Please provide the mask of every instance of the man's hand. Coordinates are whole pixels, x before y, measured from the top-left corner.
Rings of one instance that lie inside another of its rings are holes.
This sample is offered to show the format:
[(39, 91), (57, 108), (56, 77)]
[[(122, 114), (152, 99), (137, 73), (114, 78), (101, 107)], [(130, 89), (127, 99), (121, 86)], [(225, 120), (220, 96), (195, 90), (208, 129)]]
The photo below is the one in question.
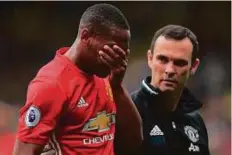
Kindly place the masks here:
[(40, 155), (56, 155), (56, 151), (48, 144), (44, 147), (42, 154)]
[(106, 45), (102, 48), (104, 48), (104, 51), (99, 51), (99, 54), (102, 61), (111, 68), (111, 73), (109, 78), (112, 89), (113, 88), (120, 86), (121, 86), (125, 73), (127, 67), (128, 61), (128, 56), (130, 52), (130, 51), (128, 48), (126, 51), (119, 47), (120, 46), (114, 45), (111, 47), (107, 45)]
[(131, 153), (138, 150), (140, 147), (143, 139), (142, 130), (142, 120), (137, 110), (135, 105), (129, 95), (127, 91), (123, 86), (122, 83), (126, 70), (128, 61), (129, 49), (125, 51), (117, 45), (113, 45), (113, 47), (111, 47), (107, 45), (105, 45), (103, 50), (98, 52), (102, 61), (103, 62), (110, 67), (111, 71), (111, 73), (109, 77), (109, 80), (112, 90), (113, 97), (117, 108), (116, 121), (116, 133), (115, 140), (117, 141), (117, 145), (119, 149), (125, 150), (124, 149)]

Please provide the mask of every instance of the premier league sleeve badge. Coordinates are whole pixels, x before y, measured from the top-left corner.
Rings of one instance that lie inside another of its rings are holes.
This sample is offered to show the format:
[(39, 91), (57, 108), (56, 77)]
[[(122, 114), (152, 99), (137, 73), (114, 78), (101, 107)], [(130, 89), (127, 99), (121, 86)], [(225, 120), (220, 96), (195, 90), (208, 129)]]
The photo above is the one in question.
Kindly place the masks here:
[(27, 127), (34, 127), (39, 123), (41, 116), (40, 110), (36, 107), (35, 106), (31, 106), (27, 111), (25, 117), (25, 123)]

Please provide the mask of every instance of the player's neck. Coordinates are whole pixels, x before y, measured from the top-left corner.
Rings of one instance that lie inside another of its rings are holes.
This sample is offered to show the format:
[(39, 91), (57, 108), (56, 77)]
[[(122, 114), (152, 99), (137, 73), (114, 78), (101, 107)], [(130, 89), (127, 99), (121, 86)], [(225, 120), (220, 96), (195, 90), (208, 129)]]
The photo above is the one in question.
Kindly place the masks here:
[(79, 52), (79, 50), (78, 46), (74, 43), (70, 48), (64, 55), (70, 59), (73, 64), (74, 64), (82, 71), (87, 75), (90, 76), (94, 75), (93, 74), (89, 69), (85, 63), (85, 59), (84, 61), (81, 57), (81, 52)]

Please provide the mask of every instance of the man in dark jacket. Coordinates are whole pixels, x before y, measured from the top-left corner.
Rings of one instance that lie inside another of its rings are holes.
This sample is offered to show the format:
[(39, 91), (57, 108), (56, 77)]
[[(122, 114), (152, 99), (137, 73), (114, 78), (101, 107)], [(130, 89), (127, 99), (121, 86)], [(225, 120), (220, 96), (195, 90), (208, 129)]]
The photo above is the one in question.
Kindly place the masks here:
[(194, 33), (187, 28), (176, 25), (167, 25), (156, 32), (153, 38), (150, 49), (147, 53), (149, 67), (152, 75), (143, 80), (141, 88), (132, 94), (132, 98), (136, 105), (139, 111), (143, 121), (143, 128), (144, 142), (139, 154), (150, 155), (209, 155), (208, 140), (207, 131), (202, 118), (199, 113), (199, 110), (202, 105), (189, 91), (185, 86), (186, 83), (190, 76), (195, 73), (200, 63), (200, 61), (197, 56), (198, 50), (198, 42)]

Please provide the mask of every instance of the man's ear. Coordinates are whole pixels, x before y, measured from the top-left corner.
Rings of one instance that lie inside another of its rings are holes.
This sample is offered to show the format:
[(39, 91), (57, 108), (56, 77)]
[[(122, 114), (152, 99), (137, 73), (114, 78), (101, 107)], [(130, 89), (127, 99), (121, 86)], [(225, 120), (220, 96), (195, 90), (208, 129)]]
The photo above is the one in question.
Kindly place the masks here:
[(88, 41), (88, 40), (92, 35), (89, 29), (85, 28), (81, 29), (80, 35), (80, 39), (83, 41)]
[(194, 75), (198, 68), (200, 64), (200, 61), (197, 57), (196, 59), (193, 63), (191, 69), (191, 73), (190, 71), (191, 75)]
[(147, 51), (147, 57), (148, 65), (151, 70), (152, 67), (152, 63), (153, 55), (150, 49)]

